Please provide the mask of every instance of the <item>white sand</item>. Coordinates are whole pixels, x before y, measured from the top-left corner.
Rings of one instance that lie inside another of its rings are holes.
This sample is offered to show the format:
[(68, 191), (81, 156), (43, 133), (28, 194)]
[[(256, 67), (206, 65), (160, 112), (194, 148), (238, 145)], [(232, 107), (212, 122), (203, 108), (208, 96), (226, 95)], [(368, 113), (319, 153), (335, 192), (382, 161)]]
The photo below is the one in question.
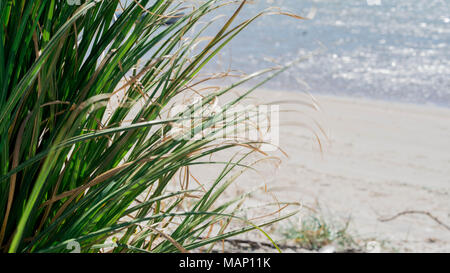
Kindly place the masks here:
[[(374, 238), (379, 241), (386, 240), (390, 246), (400, 251), (441, 251), (450, 252), (450, 231), (439, 225), (427, 216), (421, 215), (406, 215), (388, 222), (380, 222), (377, 218), (392, 216), (402, 211), (409, 210), (428, 211), (448, 225), (450, 224), (450, 109), (367, 100), (317, 96), (321, 111), (312, 111), (302, 106), (291, 104), (282, 104), (281, 110), (296, 109), (304, 112), (282, 112), (281, 117), (281, 146), (291, 157), (284, 160), (276, 175), (269, 171), (264, 175), (273, 175), (271, 186), (280, 189), (274, 192), (278, 199), (284, 201), (299, 201), (312, 207), (316, 201), (334, 216), (343, 219), (351, 217), (351, 231), (362, 238)], [(305, 100), (306, 96), (295, 92), (258, 91), (254, 96), (266, 102), (281, 100)], [(327, 141), (320, 133), (324, 152), (320, 152), (319, 146), (312, 133), (303, 126), (293, 125), (294, 121), (314, 125), (305, 117), (306, 114), (317, 120), (330, 137)]]
[[(388, 248), (397, 251), (419, 252), (426, 251), (450, 252), (450, 231), (438, 224), (426, 215), (405, 215), (388, 222), (380, 222), (379, 218), (394, 216), (402, 211), (411, 210), (427, 211), (444, 223), (450, 226), (450, 109), (428, 106), (412, 105), (380, 101), (322, 96), (316, 96), (317, 102), (322, 109), (318, 112), (303, 105), (291, 103), (281, 103), (281, 112), (280, 146), (289, 154), (289, 158), (284, 158), (281, 166), (277, 169), (269, 164), (260, 164), (259, 173), (246, 174), (240, 178), (232, 195), (244, 192), (256, 185), (266, 183), (278, 200), (288, 202), (301, 202), (308, 207), (317, 207), (319, 203), (323, 217), (331, 217), (333, 221), (345, 221), (350, 217), (350, 233), (360, 239), (384, 242)], [(258, 91), (252, 95), (259, 102), (290, 101), (313, 102), (308, 96), (294, 92), (268, 91)], [(217, 175), (217, 170), (211, 171), (206, 167), (192, 171), (203, 182)], [(322, 154), (317, 141), (309, 126), (320, 137), (323, 150)], [(254, 197), (255, 201), (268, 201), (262, 194)], [(313, 121), (317, 121), (326, 133), (328, 140)]]

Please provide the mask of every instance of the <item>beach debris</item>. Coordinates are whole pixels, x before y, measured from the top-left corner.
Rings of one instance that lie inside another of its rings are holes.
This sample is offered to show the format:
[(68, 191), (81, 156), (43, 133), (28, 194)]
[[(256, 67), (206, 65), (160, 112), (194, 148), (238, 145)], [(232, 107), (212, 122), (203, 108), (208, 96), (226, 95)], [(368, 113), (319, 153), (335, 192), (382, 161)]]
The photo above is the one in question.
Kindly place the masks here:
[(444, 223), (436, 217), (430, 213), (426, 211), (411, 210), (407, 210), (399, 213), (391, 217), (385, 218), (379, 218), (378, 220), (382, 222), (386, 222), (391, 221), (401, 216), (411, 214), (419, 214), (426, 215), (437, 223), (445, 228), (450, 231), (450, 226)]

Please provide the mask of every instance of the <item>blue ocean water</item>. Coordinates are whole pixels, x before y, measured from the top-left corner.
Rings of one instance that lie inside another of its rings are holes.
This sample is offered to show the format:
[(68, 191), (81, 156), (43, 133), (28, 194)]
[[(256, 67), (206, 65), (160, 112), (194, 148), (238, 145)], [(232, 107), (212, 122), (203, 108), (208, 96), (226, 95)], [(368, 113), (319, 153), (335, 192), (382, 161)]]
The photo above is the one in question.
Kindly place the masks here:
[(266, 16), (258, 20), (235, 39), (215, 62), (207, 67), (208, 70), (217, 71), (228, 67), (248, 73), (272, 66), (274, 62), (282, 64), (303, 56), (313, 55), (267, 84), (268, 88), (303, 91), (317, 93), (380, 99), (416, 103), (431, 103), (450, 108), (450, 0), (405, 0), (401, 1), (381, 0), (379, 5), (369, 5), (367, 0), (277, 0), (255, 0), (243, 10), (240, 19), (247, 18), (270, 6), (277, 6), (299, 15), (307, 16), (313, 8), (317, 10), (314, 19), (304, 21), (278, 15)]

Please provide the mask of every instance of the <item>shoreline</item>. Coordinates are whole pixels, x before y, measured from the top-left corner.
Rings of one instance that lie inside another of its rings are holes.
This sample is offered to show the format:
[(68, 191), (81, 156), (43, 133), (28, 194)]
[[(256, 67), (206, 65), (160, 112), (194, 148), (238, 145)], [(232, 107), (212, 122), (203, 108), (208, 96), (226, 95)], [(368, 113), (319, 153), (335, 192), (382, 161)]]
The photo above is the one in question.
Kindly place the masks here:
[(409, 101), (401, 101), (393, 99), (385, 99), (364, 97), (360, 97), (343, 94), (342, 95), (322, 93), (310, 92), (305, 92), (297, 90), (277, 89), (265, 88), (263, 87), (254, 92), (270, 92), (290, 94), (303, 94), (308, 96), (311, 95), (314, 97), (328, 99), (332, 99), (344, 101), (352, 101), (365, 102), (369, 104), (382, 104), (386, 103), (401, 107), (407, 107), (409, 106), (415, 108), (415, 107), (424, 108), (441, 109), (446, 110), (450, 110), (450, 105), (438, 104), (431, 102), (422, 103)]

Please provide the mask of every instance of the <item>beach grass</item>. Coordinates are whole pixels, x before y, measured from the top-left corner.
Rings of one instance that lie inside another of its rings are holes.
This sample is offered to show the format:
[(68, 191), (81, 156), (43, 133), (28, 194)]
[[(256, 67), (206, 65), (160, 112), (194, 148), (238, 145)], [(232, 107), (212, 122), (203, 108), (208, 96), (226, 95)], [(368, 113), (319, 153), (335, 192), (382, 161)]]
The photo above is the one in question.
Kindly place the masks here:
[[(187, 252), (251, 230), (257, 229), (271, 239), (261, 228), (290, 216), (282, 215), (254, 224), (234, 213), (246, 194), (223, 203), (219, 197), (238, 176), (232, 174), (235, 170), (249, 167), (245, 161), (251, 154), (259, 154), (258, 142), (214, 142), (214, 138), (188, 139), (169, 136), (175, 122), (181, 119), (181, 115), (165, 118), (168, 109), (178, 95), (191, 91), (197, 85), (207, 83), (208, 78), (199, 78), (200, 71), (227, 44), (261, 14), (249, 19), (237, 19), (246, 1), (240, 1), (216, 34), (202, 43), (202, 34), (212, 23), (198, 24), (205, 16), (222, 8), (223, 1), (204, 1), (187, 7), (180, 1), (132, 1), (123, 8), (119, 1), (81, 1), (82, 5), (69, 5), (64, 1), (44, 0), (20, 1), (1, 1), (0, 62), (0, 252), (69, 252), (75, 249), (82, 252)], [(175, 190), (168, 190), (179, 175), (185, 186), (193, 179), (189, 174), (189, 166), (203, 164), (222, 164), (224, 169), (210, 185), (193, 187), (182, 186)], [(266, 75), (261, 84), (286, 68), (278, 67), (253, 74), (228, 87), (222, 88), (203, 96), (201, 108), (248, 80)], [(211, 162), (208, 156), (238, 146), (247, 149), (225, 162)], [(216, 128), (220, 115), (214, 114), (194, 126), (213, 129), (210, 134), (215, 134), (227, 127)], [(242, 221), (246, 227), (228, 231), (227, 224), (232, 220)], [(114, 108), (108, 108), (112, 98), (120, 92), (124, 92)], [(230, 102), (230, 106), (235, 105), (254, 89), (249, 89), (245, 94)], [(218, 229), (203, 236), (207, 231), (220, 225)], [(190, 106), (189, 111), (195, 112), (194, 106)], [(151, 57), (140, 63), (150, 53)]]

